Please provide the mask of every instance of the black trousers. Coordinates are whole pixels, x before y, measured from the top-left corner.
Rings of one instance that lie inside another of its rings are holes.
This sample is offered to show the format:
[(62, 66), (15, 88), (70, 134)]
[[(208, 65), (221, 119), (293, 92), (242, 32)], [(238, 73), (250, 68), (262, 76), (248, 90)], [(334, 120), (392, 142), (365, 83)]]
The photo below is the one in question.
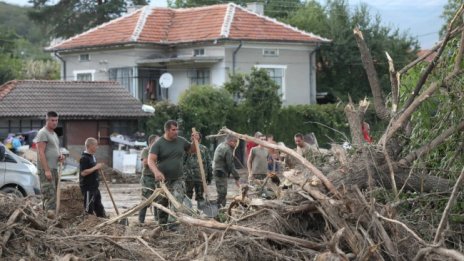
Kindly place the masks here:
[(84, 208), (86, 213), (90, 214), (94, 214), (98, 217), (106, 217), (105, 211), (101, 201), (101, 196), (100, 192), (98, 188), (94, 189), (89, 189), (81, 188), (81, 191), (84, 197)]

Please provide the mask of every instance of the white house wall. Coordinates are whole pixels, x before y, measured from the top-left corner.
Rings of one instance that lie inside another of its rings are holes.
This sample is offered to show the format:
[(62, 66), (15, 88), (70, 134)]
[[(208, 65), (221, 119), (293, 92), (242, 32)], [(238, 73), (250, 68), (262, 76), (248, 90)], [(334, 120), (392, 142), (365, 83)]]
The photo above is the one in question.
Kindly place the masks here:
[[(250, 44), (244, 43), (241, 48), (237, 51), (236, 56), (235, 73), (249, 73), (254, 66), (261, 65), (274, 65), (277, 67), (286, 67), (285, 82), (286, 96), (282, 105), (304, 104), (315, 103), (315, 94), (311, 95), (311, 89), (314, 93), (316, 89), (315, 74), (310, 74), (310, 54), (314, 49), (314, 47), (302, 46), (269, 45), (261, 44)], [(238, 48), (238, 44), (226, 46), (226, 54), (225, 65), (232, 74), (233, 68), (233, 52)], [(270, 49), (277, 49), (279, 53), (276, 57), (263, 56), (263, 48)]]
[[(303, 45), (268, 44), (264, 43), (251, 43), (245, 42), (237, 53), (236, 58), (235, 73), (249, 73), (254, 66), (261, 65), (269, 65), (284, 66), (286, 70), (285, 81), (286, 96), (283, 101), (283, 105), (316, 103), (316, 77), (314, 47)], [(92, 72), (94, 81), (105, 81), (109, 79), (109, 69), (114, 68), (129, 67), (136, 68), (138, 61), (158, 53), (166, 57), (168, 54), (160, 49), (152, 48), (127, 48), (123, 49), (104, 49), (96, 51), (85, 51), (73, 53), (60, 53), (66, 63), (66, 80), (74, 80), (76, 72)], [(169, 100), (177, 104), (180, 93), (190, 87), (190, 80), (188, 76), (188, 71), (198, 68), (210, 68), (210, 85), (221, 87), (233, 70), (233, 52), (237, 49), (239, 42), (225, 45), (220, 44), (207, 46), (178, 48), (171, 50), (172, 54), (176, 54), (178, 58), (185, 57), (192, 57), (195, 49), (201, 48), (205, 49), (204, 55), (210, 57), (225, 57), (218, 62), (213, 64), (190, 63), (183, 65), (168, 65), (166, 69), (173, 74), (174, 80), (173, 84), (169, 90)], [(277, 49), (279, 53), (277, 57), (263, 56), (263, 48), (272, 49)], [(89, 53), (90, 61), (79, 61), (79, 55)], [(314, 53), (311, 60), (310, 53)], [(133, 76), (137, 76), (134, 69)], [(137, 93), (132, 94), (137, 97)], [(312, 66), (310, 71), (310, 62)]]

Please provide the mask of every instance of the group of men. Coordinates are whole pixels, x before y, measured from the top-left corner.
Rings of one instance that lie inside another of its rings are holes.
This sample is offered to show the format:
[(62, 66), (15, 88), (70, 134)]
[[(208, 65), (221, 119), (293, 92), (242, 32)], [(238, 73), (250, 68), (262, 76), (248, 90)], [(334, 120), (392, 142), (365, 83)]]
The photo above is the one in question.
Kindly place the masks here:
[[(173, 120), (168, 120), (164, 126), (164, 134), (158, 138), (150, 136), (149, 141), (149, 147), (143, 150), (141, 154), (141, 158), (143, 162), (143, 166), (141, 182), (142, 186), (142, 196), (148, 198), (159, 185), (159, 182), (163, 182), (179, 203), (183, 201), (184, 195), (192, 199), (194, 191), (199, 205), (204, 201), (203, 193), (204, 191), (197, 156), (200, 153), (203, 160), (203, 167), (206, 175), (205, 179), (209, 185), (214, 174), (218, 195), (217, 204), (224, 207), (226, 203), (227, 187), (227, 179), (230, 173), (235, 179), (236, 186), (239, 186), (239, 176), (234, 166), (232, 149), (236, 146), (237, 138), (232, 136), (227, 136), (225, 142), (221, 143), (216, 150), (212, 162), (207, 148), (201, 144), (201, 135), (198, 133), (192, 133), (190, 142), (183, 137), (178, 136), (178, 126), (177, 122)], [(159, 224), (168, 224), (168, 213), (154, 209)], [(147, 208), (143, 208), (139, 213), (139, 222), (144, 224)], [(168, 206), (168, 198), (162, 197), (155, 201), (164, 206)], [(199, 145), (199, 151), (198, 153), (194, 144), (195, 140)]]
[[(194, 164), (197, 156), (194, 141), (201, 142), (201, 137), (199, 133), (193, 133), (190, 142), (178, 135), (178, 125), (176, 121), (170, 120), (164, 124), (164, 134), (160, 137), (152, 134), (149, 138), (149, 146), (142, 151), (141, 156), (143, 166), (141, 182), (142, 186), (142, 196), (148, 198), (162, 181), (178, 201), (182, 202), (184, 194), (191, 198), (194, 190), (198, 201), (203, 201), (203, 190), (199, 173), (198, 164)], [(46, 124), (38, 133), (36, 137), (38, 160), (37, 164), (43, 198), (43, 207), (48, 217), (53, 218), (55, 213), (56, 205), (56, 193), (58, 182), (58, 172), (64, 158), (59, 149), (59, 139), (55, 131), (58, 124), (58, 113), (51, 111), (46, 114)], [(80, 166), (79, 185), (84, 198), (84, 206), (86, 213), (94, 214), (101, 218), (106, 216), (104, 208), (101, 202), (101, 195), (99, 189), (99, 175), (105, 164), (97, 162), (95, 156), (98, 146), (98, 141), (91, 137), (85, 140), (85, 150), (82, 154), (79, 162)], [(232, 149), (236, 146), (237, 138), (232, 136), (227, 136), (224, 142), (219, 145), (214, 154), (213, 163), (206, 147), (200, 144), (199, 149), (202, 156), (205, 168), (208, 174), (206, 178), (209, 184), (214, 174), (218, 195), (217, 205), (225, 206), (227, 191), (227, 179), (230, 173), (235, 179), (235, 184), (239, 186), (239, 176), (234, 166)], [(168, 224), (168, 214), (162, 211), (157, 211), (159, 224)], [(144, 223), (147, 207), (139, 212), (139, 222)], [(163, 206), (168, 206), (168, 199), (160, 196), (156, 201)], [(185, 170), (184, 165), (188, 166)]]
[[(184, 194), (191, 199), (195, 191), (196, 201), (200, 203), (204, 200), (202, 183), (194, 141), (198, 142), (203, 161), (207, 176), (205, 178), (209, 185), (214, 175), (218, 197), (216, 202), (219, 207), (226, 205), (227, 185), (228, 178), (231, 174), (235, 180), (235, 186), (240, 187), (240, 177), (234, 165), (233, 151), (237, 143), (237, 138), (231, 135), (227, 135), (224, 142), (217, 147), (212, 160), (206, 147), (200, 144), (202, 136), (198, 133), (192, 133), (190, 142), (178, 135), (178, 123), (173, 120), (168, 120), (164, 125), (164, 134), (160, 137), (152, 134), (148, 140), (149, 146), (140, 153), (143, 166), (141, 182), (142, 186), (142, 196), (148, 198), (162, 181), (179, 202), (183, 202)], [(58, 182), (58, 170), (65, 159), (60, 152), (58, 135), (54, 131), (58, 124), (58, 116), (57, 112), (49, 111), (46, 116), (46, 124), (38, 133), (36, 138), (38, 158), (38, 170), (43, 198), (43, 206), (50, 218), (54, 216), (56, 205), (56, 190)], [(101, 195), (99, 189), (99, 175), (105, 164), (97, 163), (95, 156), (98, 146), (97, 139), (89, 137), (85, 142), (85, 150), (82, 154), (80, 161), (80, 173), (79, 178), (80, 188), (84, 198), (84, 207), (86, 212), (101, 217), (106, 216), (101, 200)], [(249, 179), (264, 179), (269, 169), (269, 155), (273, 153), (263, 146), (259, 145), (251, 149), (248, 160)], [(310, 145), (304, 142), (302, 134), (295, 134), (295, 140), (298, 154), (303, 155), (312, 149)], [(168, 213), (155, 210), (159, 224), (168, 224)], [(139, 222), (144, 224), (147, 208), (142, 208), (139, 214)], [(164, 206), (168, 207), (168, 198), (160, 197), (155, 201)], [(265, 136), (259, 135), (259, 139), (266, 140)]]

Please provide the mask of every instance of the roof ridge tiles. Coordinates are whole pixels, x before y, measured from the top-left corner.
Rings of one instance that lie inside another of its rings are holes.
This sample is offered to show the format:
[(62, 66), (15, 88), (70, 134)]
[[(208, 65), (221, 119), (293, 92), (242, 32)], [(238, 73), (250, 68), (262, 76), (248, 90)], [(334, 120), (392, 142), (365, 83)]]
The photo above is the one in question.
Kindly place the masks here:
[(141, 33), (145, 26), (148, 16), (150, 16), (153, 12), (153, 8), (147, 5), (142, 8), (142, 13), (139, 18), (135, 27), (132, 35), (131, 38), (132, 41), (135, 42), (137, 41)]
[(167, 8), (177, 12), (182, 12), (196, 10), (209, 9), (221, 7), (224, 6), (233, 5), (237, 6), (236, 5), (235, 3), (228, 3), (224, 4), (219, 4), (209, 5), (193, 7), (177, 8)]
[(226, 12), (224, 16), (224, 19), (220, 34), (221, 37), (225, 38), (229, 37), (230, 30), (232, 22), (233, 22), (235, 13), (235, 9), (236, 5), (234, 3), (230, 3), (227, 5), (227, 9)]

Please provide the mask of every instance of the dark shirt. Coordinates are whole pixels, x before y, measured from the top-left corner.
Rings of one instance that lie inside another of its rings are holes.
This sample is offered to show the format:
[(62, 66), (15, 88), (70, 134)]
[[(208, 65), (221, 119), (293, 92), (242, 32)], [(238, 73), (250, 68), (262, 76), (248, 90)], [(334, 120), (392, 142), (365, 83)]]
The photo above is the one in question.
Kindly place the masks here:
[[(79, 181), (81, 189), (86, 190), (94, 190), (98, 188), (99, 186), (99, 174), (98, 170), (97, 170), (86, 176), (79, 175)], [(97, 164), (95, 159), (93, 155), (89, 154), (90, 153), (83, 152), (80, 161), (80, 172), (93, 167)]]
[(179, 136), (174, 140), (166, 140), (163, 136), (154, 143), (149, 152), (157, 155), (157, 165), (158, 169), (162, 172), (167, 180), (177, 180), (183, 176), (183, 159), (184, 153), (190, 149), (191, 145), (185, 138)]

